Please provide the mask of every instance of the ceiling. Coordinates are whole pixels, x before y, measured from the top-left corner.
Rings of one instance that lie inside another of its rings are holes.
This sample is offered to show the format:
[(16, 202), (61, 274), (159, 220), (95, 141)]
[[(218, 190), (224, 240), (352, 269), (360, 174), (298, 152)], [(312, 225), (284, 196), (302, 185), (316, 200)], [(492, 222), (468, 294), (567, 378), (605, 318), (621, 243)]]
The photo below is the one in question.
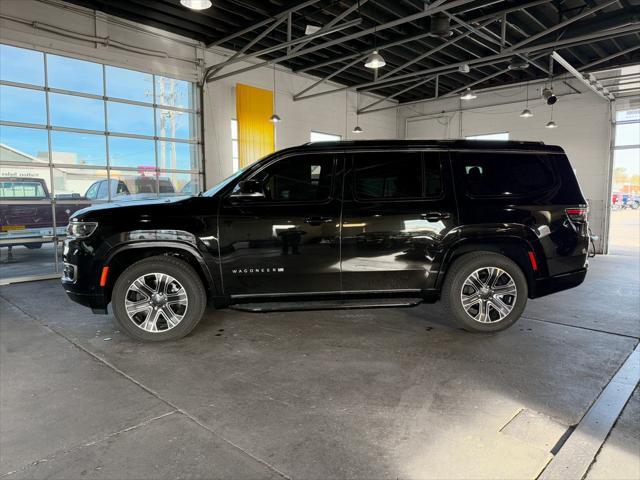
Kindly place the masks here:
[[(66, 0), (72, 3), (182, 35), (213, 46), (218, 45), (237, 51), (250, 45), (243, 55), (257, 53), (263, 61), (273, 61), (293, 70), (310, 74), (362, 91), (371, 91), (402, 103), (435, 97), (436, 93), (435, 73), (438, 73), (437, 92), (439, 96), (456, 93), (467, 86), (483, 88), (549, 77), (549, 55), (554, 49), (580, 71), (601, 70), (640, 62), (640, 0), (540, 0), (536, 1), (474, 0), (324, 0), (317, 1), (255, 0), (213, 0), (213, 7), (199, 12), (182, 7), (178, 0)], [(334, 26), (349, 22), (351, 26), (312, 40), (290, 54), (284, 45), (288, 37), (288, 13), (289, 9), (296, 9), (291, 14), (291, 38), (298, 41), (305, 36), (305, 25), (312, 24), (322, 27), (350, 9)], [(446, 11), (450, 16), (452, 36), (443, 38), (429, 34), (432, 16), (421, 14), (426, 8)], [(372, 70), (364, 67), (362, 55), (378, 47), (386, 62), (376, 81)], [(512, 56), (508, 48), (521, 43), (514, 51), (526, 55), (531, 63), (525, 70), (508, 70)], [(234, 63), (211, 75), (215, 78), (241, 68)], [(319, 85), (301, 97), (335, 89), (326, 85)], [(470, 63), (469, 73), (459, 73), (457, 65), (462, 62)], [(553, 68), (553, 73), (565, 72), (557, 63)]]

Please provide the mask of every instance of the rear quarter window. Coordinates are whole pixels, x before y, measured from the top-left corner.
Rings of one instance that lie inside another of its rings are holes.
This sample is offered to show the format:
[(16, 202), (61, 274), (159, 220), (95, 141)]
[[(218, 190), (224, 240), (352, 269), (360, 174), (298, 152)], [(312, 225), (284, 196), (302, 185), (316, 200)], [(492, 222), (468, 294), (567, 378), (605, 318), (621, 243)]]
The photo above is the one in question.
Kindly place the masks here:
[(457, 152), (456, 165), (457, 175), (462, 177), (467, 195), (474, 197), (500, 197), (523, 196), (552, 191), (558, 187), (559, 181), (550, 155), (533, 153), (471, 152)]

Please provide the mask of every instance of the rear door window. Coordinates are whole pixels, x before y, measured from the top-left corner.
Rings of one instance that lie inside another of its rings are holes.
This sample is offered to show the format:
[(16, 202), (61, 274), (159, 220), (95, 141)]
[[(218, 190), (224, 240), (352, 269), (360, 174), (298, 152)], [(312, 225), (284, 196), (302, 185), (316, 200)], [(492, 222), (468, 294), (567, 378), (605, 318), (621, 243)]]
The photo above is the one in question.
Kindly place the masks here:
[(520, 196), (552, 190), (557, 186), (557, 179), (550, 159), (548, 155), (541, 154), (489, 152), (458, 152), (456, 162), (457, 174), (463, 177), (467, 193), (471, 196), (477, 197)]
[(354, 175), (355, 197), (359, 200), (390, 200), (413, 199), (439, 196), (442, 191), (440, 161), (438, 153), (406, 152), (356, 152), (354, 156)]

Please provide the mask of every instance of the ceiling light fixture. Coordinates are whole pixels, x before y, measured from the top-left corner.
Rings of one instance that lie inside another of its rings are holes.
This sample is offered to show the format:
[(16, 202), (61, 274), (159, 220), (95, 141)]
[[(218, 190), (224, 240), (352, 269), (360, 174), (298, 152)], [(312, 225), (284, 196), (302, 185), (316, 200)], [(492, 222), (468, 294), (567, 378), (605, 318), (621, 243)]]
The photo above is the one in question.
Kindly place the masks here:
[(359, 105), (358, 91), (356, 89), (356, 125), (352, 131), (352, 133), (357, 134), (363, 133), (363, 130), (359, 125), (358, 117)]
[(523, 118), (529, 118), (533, 117), (533, 113), (528, 109), (529, 89), (529, 84), (527, 81), (526, 90), (526, 100), (525, 109), (521, 112), (520, 117)]
[(276, 68), (274, 63), (273, 70), (273, 113), (269, 119), (269, 121), (275, 124), (281, 122), (281, 118), (276, 114)]
[(467, 88), (460, 97), (461, 100), (465, 100), (466, 101), (475, 99), (478, 96), (469, 88)]
[(212, 2), (209, 0), (180, 0), (181, 4), (186, 7), (195, 10), (204, 10), (209, 8), (212, 6)]
[(551, 107), (551, 115), (550, 120), (545, 126), (546, 128), (551, 129), (557, 128), (559, 126), (553, 120), (553, 104)]
[(378, 53), (377, 46), (377, 40), (376, 31), (374, 28), (374, 51), (370, 54), (368, 56), (365, 62), (364, 66), (367, 68), (376, 70), (385, 66), (386, 62), (382, 56)]
[(379, 54), (377, 50), (374, 50), (367, 58), (365, 63), (365, 67), (372, 69), (377, 69), (382, 67), (386, 65), (386, 62), (383, 57)]

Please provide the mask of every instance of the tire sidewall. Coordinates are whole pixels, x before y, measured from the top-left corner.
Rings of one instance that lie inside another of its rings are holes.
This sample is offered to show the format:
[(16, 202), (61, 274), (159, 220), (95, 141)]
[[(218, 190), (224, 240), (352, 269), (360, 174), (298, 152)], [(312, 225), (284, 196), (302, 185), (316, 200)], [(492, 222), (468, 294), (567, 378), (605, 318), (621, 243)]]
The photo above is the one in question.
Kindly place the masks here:
[[(179, 339), (192, 331), (200, 320), (203, 314), (206, 303), (206, 294), (200, 278), (190, 265), (180, 260), (167, 257), (153, 257), (136, 263), (125, 270), (117, 279), (112, 294), (112, 307), (116, 321), (127, 334), (136, 339), (147, 342), (156, 342)], [(172, 276), (182, 285), (186, 292), (188, 301), (188, 305), (183, 318), (177, 326), (167, 331), (155, 333), (147, 332), (138, 327), (128, 316), (125, 306), (126, 293), (130, 285), (140, 276), (150, 273), (162, 273)]]
[[(482, 333), (488, 333), (500, 331), (509, 328), (520, 318), (526, 306), (528, 295), (528, 287), (526, 277), (518, 265), (510, 259), (500, 254), (488, 252), (464, 255), (458, 259), (452, 267), (451, 275), (445, 280), (445, 289), (446, 301), (456, 323), (465, 330)], [(487, 323), (482, 323), (471, 318), (463, 308), (460, 296), (463, 285), (470, 274), (484, 267), (496, 267), (500, 268), (509, 274), (515, 283), (517, 290), (516, 302), (511, 312), (503, 319), (497, 322)]]

